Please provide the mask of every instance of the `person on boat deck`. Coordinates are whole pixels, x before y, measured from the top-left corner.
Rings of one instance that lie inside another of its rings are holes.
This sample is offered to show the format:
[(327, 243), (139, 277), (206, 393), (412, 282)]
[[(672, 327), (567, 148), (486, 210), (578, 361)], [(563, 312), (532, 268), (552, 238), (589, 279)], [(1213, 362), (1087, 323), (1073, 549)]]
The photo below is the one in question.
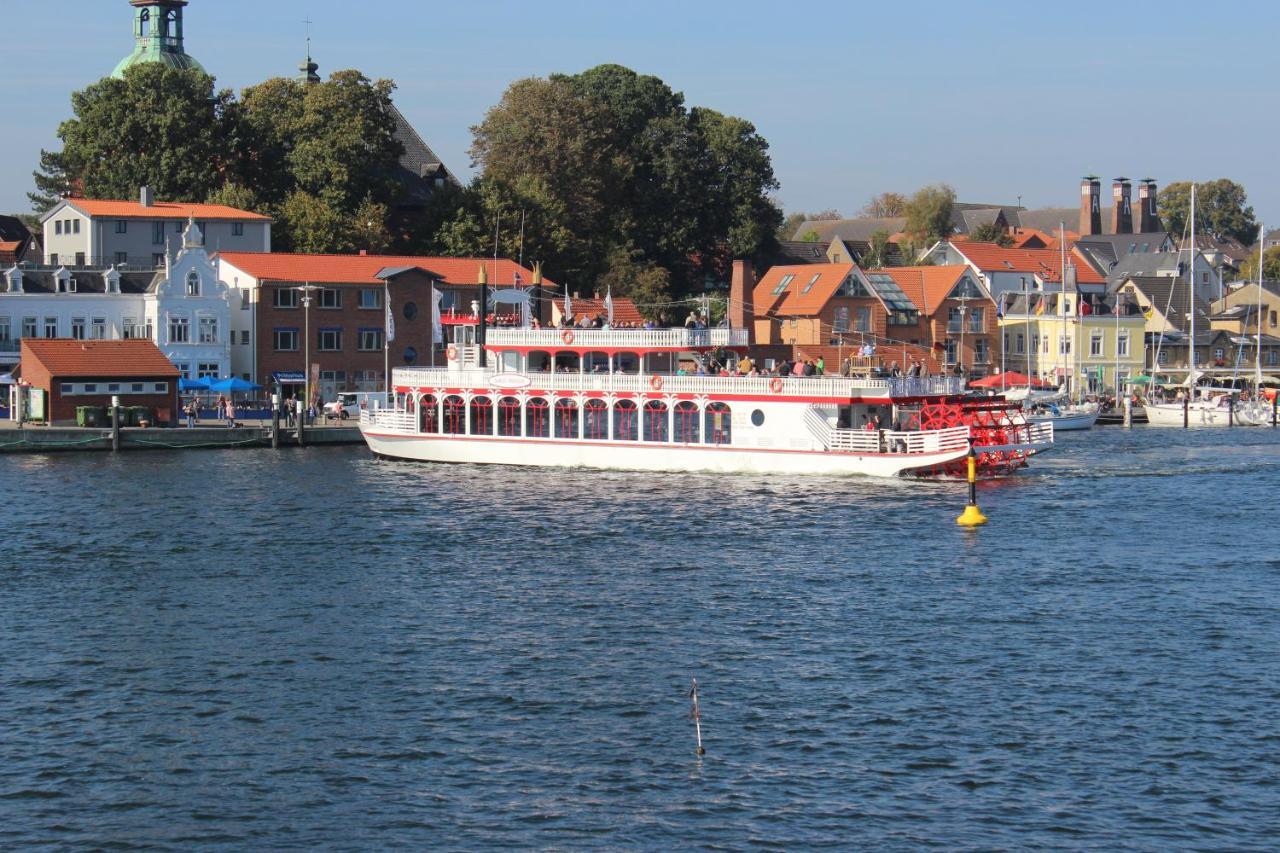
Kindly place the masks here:
[(809, 377), (814, 376), (816, 372), (816, 368), (812, 360), (806, 360), (804, 364), (803, 373), (804, 376)]
[(820, 356), (817, 361), (815, 367), (815, 375), (824, 375), (825, 371), (825, 359)]
[(891, 377), (896, 378), (900, 377), (901, 373), (896, 360), (891, 362), (890, 367), (890, 373)]
[(743, 374), (749, 373), (754, 363), (745, 355), (738, 361), (737, 367), (739, 372)]

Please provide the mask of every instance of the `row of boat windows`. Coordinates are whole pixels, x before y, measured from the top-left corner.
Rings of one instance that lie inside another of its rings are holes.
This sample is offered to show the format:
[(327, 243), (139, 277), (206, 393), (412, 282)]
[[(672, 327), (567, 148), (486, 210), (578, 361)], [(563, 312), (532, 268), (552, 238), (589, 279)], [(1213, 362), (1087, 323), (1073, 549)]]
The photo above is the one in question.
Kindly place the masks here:
[[(532, 397), (524, 401), (509, 396), (496, 399), (480, 395), (466, 402), (461, 396), (451, 395), (439, 400), (433, 395), (423, 395), (417, 408), (418, 429), (421, 433), (455, 435), (493, 435), (511, 437), (662, 442), (722, 445), (732, 443), (731, 408), (723, 402), (712, 402), (701, 408), (693, 401), (680, 401), (671, 406), (660, 400), (648, 400), (641, 408), (634, 400), (618, 400), (611, 406), (602, 399), (589, 399), (580, 405), (576, 399)], [(413, 398), (406, 400), (408, 411), (414, 411)]]

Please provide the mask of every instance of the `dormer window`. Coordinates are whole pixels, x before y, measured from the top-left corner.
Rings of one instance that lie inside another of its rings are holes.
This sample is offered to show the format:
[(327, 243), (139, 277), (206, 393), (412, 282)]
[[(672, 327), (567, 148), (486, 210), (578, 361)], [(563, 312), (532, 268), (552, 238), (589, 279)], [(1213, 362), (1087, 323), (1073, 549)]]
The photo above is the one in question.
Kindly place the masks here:
[(109, 272), (104, 276), (107, 293), (119, 293), (119, 275), (114, 270)]
[(8, 273), (8, 291), (11, 293), (23, 293), (23, 282), (21, 270), (15, 266)]
[(199, 297), (201, 294), (201, 283), (199, 274), (193, 270), (186, 276), (186, 288), (187, 296), (192, 297)]

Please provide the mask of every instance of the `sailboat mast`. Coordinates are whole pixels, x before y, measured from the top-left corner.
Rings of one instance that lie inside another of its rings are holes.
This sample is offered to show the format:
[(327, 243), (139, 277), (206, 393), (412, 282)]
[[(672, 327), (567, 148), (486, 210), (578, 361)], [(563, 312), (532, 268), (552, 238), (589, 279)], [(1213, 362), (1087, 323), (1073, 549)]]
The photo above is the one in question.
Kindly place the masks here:
[(1189, 300), (1188, 311), (1190, 319), (1189, 324), (1189, 336), (1188, 399), (1194, 401), (1195, 373), (1196, 364), (1195, 341), (1195, 268), (1194, 264), (1196, 253), (1195, 215), (1196, 211), (1196, 184), (1192, 181), (1190, 199), (1190, 240), (1188, 276), (1189, 288)]
[(1068, 394), (1072, 393), (1075, 378), (1069, 364), (1067, 338), (1068, 325), (1067, 316), (1067, 292), (1066, 269), (1065, 223), (1060, 220), (1060, 266), (1061, 294), (1059, 310), (1062, 317), (1062, 336), (1058, 347), (1062, 362), (1062, 374), (1064, 381), (1068, 383)]
[(1258, 286), (1256, 319), (1255, 374), (1255, 391), (1260, 391), (1261, 385), (1261, 351), (1263, 300), (1263, 269), (1265, 234), (1265, 226), (1260, 223), (1259, 230)]

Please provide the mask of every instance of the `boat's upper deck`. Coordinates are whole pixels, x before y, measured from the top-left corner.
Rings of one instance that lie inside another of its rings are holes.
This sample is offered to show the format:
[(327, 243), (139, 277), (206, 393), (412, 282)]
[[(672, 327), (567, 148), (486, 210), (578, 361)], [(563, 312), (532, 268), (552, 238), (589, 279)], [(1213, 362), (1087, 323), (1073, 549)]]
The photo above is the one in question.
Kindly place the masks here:
[(747, 347), (749, 343), (747, 330), (719, 328), (709, 329), (675, 328), (647, 329), (599, 329), (591, 328), (537, 329), (496, 327), (486, 330), (485, 348), (522, 351), (535, 350), (613, 351), (624, 350), (639, 352), (688, 351), (726, 347)]

